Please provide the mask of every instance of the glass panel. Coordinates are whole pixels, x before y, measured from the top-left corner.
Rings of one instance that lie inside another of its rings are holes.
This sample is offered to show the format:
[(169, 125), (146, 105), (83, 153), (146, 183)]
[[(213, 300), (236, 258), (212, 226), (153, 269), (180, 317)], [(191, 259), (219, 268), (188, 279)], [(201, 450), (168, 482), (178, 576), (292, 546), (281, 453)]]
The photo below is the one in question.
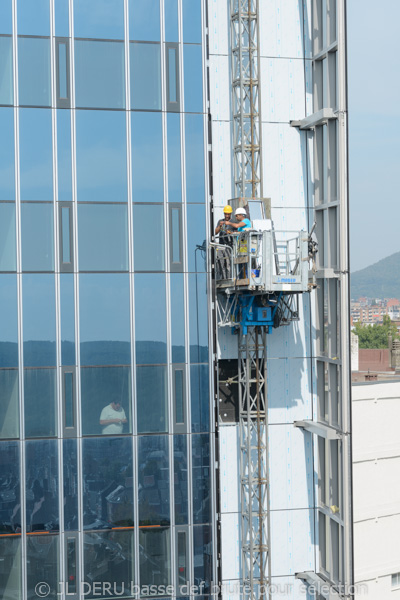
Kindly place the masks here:
[(75, 427), (74, 402), (73, 377), (73, 372), (64, 372), (64, 399), (65, 421), (65, 427), (70, 428)]
[(184, 301), (184, 283), (183, 274), (171, 274), (170, 279), (171, 301), (171, 332), (172, 354), (172, 363), (181, 363), (185, 362), (185, 324)]
[(204, 364), (202, 365), (191, 365), (190, 369), (191, 385), (191, 408), (192, 432), (202, 432), (209, 431), (210, 425), (210, 407), (209, 384), (209, 364)]
[(54, 270), (54, 249), (53, 226), (53, 204), (22, 203), (21, 208), (21, 228), (22, 250), (22, 267), (23, 271), (50, 271)]
[(191, 45), (184, 45), (184, 54), (183, 58), (184, 62), (184, 83), (185, 105), (185, 112), (203, 112), (203, 95), (202, 72), (202, 50), (201, 46)]
[(129, 0), (129, 36), (132, 40), (155, 41), (160, 41), (160, 0)]
[(56, 384), (56, 373), (55, 369), (40, 369), (24, 369), (24, 401), (25, 433), (26, 437), (46, 437), (55, 436), (57, 431), (57, 414), (56, 403), (57, 399)]
[(125, 113), (113, 111), (77, 111), (76, 115), (77, 156), (77, 193), (79, 201), (118, 201), (125, 202), (127, 197), (126, 144), (126, 128)]
[(70, 263), (71, 261), (70, 231), (70, 216), (71, 208), (67, 206), (62, 206), (61, 212), (62, 228), (62, 255), (61, 262), (66, 263)]
[(181, 205), (173, 205), (169, 204), (170, 216), (170, 254), (171, 262), (170, 267), (172, 271), (183, 271), (183, 259), (182, 236), (182, 209)]
[(177, 575), (178, 579), (178, 586), (186, 586), (188, 582), (187, 564), (186, 547), (186, 532), (182, 531), (177, 531), (177, 567), (178, 571)]
[(18, 18), (17, 23), (18, 33), (21, 35), (37, 35), (46, 36), (50, 35), (50, 8), (48, 0), (35, 0), (35, 3), (30, 0), (18, 0)]
[(55, 288), (54, 275), (32, 274), (27, 274), (22, 276), (23, 302), (23, 331), (24, 353), (24, 367), (47, 366), (56, 366), (56, 350), (55, 303)]
[(69, 0), (54, 0), (55, 24), (55, 36), (65, 37), (69, 37)]
[(20, 109), (19, 113), (20, 119), (19, 123), (20, 145), (20, 186), (21, 200), (53, 200), (53, 185), (52, 128), (52, 119), (51, 110)]
[(193, 43), (201, 43), (202, 39), (201, 26), (201, 0), (183, 0), (182, 4), (183, 8), (183, 41)]
[(131, 106), (133, 109), (156, 110), (161, 110), (161, 73), (160, 44), (136, 43), (130, 43), (131, 97)]
[(186, 199), (188, 203), (204, 203), (205, 199), (204, 166), (203, 115), (185, 115), (186, 173)]
[(145, 366), (136, 368), (137, 402), (137, 429), (139, 433), (160, 432), (166, 432), (168, 423), (167, 406), (168, 393), (167, 386), (167, 366)]
[(14, 113), (12, 108), (6, 108), (2, 107), (0, 110), (0, 128), (1, 132), (0, 141), (0, 200), (15, 200), (15, 187), (14, 156)]
[(320, 495), (319, 500), (322, 505), (326, 505), (326, 467), (325, 448), (326, 440), (319, 436), (318, 439), (318, 456), (319, 460), (318, 467), (318, 477), (319, 493)]
[(188, 250), (188, 267), (190, 272), (202, 272), (206, 271), (206, 260), (207, 256), (205, 243), (206, 237), (206, 231), (205, 212), (204, 205), (192, 205), (187, 207), (187, 228)]
[(0, 104), (13, 104), (13, 58), (12, 37), (0, 37), (0, 55), (2, 58), (0, 65)]
[[(26, 451), (25, 457), (26, 469), (26, 524), (28, 532), (58, 530), (59, 526), (58, 481), (58, 455), (57, 440), (36, 440), (34, 441), (26, 441), (25, 445)], [(29, 541), (33, 537), (28, 537), (28, 556), (29, 554)], [(50, 583), (47, 578), (38, 580)], [(28, 569), (29, 567), (29, 555), (28, 557)], [(57, 550), (53, 547), (53, 552)]]
[(176, 423), (180, 424), (184, 423), (185, 419), (184, 394), (184, 373), (183, 369), (174, 368), (174, 387), (175, 413)]
[(134, 202), (163, 202), (163, 156), (162, 133), (162, 121), (161, 114), (149, 113), (132, 113), (132, 174), (133, 180), (132, 185)]
[(168, 202), (182, 202), (181, 177), (181, 152), (180, 129), (180, 114), (167, 113), (167, 140), (168, 162)]
[(187, 453), (187, 435), (174, 435), (174, 488), (175, 510), (175, 524), (188, 524), (188, 476)]
[(168, 91), (167, 102), (178, 102), (177, 83), (177, 68), (178, 52), (178, 48), (172, 47), (168, 47)]
[(193, 488), (193, 522), (198, 524), (201, 523), (209, 523), (211, 520), (210, 475), (210, 443), (208, 434), (192, 435), (192, 466)]
[(2, 0), (0, 3), (0, 34), (12, 34), (12, 0)]
[(179, 42), (178, 21), (178, 0), (164, 0), (165, 20), (165, 42)]
[(133, 212), (134, 248), (134, 269), (137, 271), (161, 271), (165, 269), (164, 252), (165, 239), (164, 238), (164, 207), (161, 205), (133, 205)]
[(66, 593), (71, 595), (76, 593), (77, 587), (76, 588), (77, 580), (77, 539), (74, 537), (66, 537), (66, 576), (67, 574), (66, 583)]
[(0, 396), (1, 400), (0, 405), (0, 438), (19, 438), (19, 395), (18, 370), (0, 369)]
[[(59, 535), (34, 535), (28, 536), (27, 543), (27, 554), (26, 558), (27, 568), (27, 578), (28, 598), (35, 598), (39, 589), (45, 590), (48, 598), (57, 598), (59, 591)], [(40, 585), (46, 584), (44, 588)]]
[(76, 105), (80, 107), (113, 108), (125, 108), (125, 77), (124, 44), (119, 42), (87, 41), (75, 40), (75, 59)]
[(101, 438), (84, 438), (83, 443), (82, 454), (84, 518), (84, 529), (105, 529), (111, 526), (122, 527), (133, 527), (133, 481), (132, 440), (127, 437), (103, 437)]
[[(99, 592), (102, 598), (131, 598), (135, 590), (134, 581), (134, 568), (135, 564), (134, 553), (134, 531), (115, 531), (88, 533), (84, 534), (84, 554), (85, 582), (82, 587), (86, 590), (84, 597), (99, 599)], [(104, 589), (105, 595), (101, 594)]]
[(154, 590), (154, 586), (158, 587), (171, 585), (171, 570), (170, 547), (170, 528), (157, 529), (149, 528), (142, 528), (139, 532), (139, 544), (141, 551), (139, 561), (141, 590), (142, 596), (152, 596), (157, 595), (157, 589)]
[[(11, 441), (9, 442), (0, 442), (1, 467), (0, 480), (0, 496), (1, 500), (0, 523), (1, 538), (5, 533), (19, 533), (21, 530), (20, 489), (20, 451), (18, 442)], [(0, 573), (5, 569), (3, 564)]]
[[(3, 568), (0, 571), (0, 596), (5, 600), (10, 600), (23, 597), (22, 584), (21, 553), (21, 541), (20, 537), (0, 537), (0, 555), (2, 559)], [(0, 24), (1, 22), (1, 11), (0, 13)]]
[(76, 37), (100, 38), (113, 39), (124, 39), (124, 4), (123, 0), (87, 0), (74, 0), (74, 32)]
[(84, 271), (128, 271), (128, 243), (127, 206), (104, 204), (80, 204), (78, 210), (79, 270)]
[(58, 172), (58, 200), (63, 201), (70, 201), (72, 198), (72, 177), (71, 154), (71, 118), (70, 111), (60, 109), (56, 111), (57, 113), (57, 150)]
[(208, 335), (207, 302), (207, 282), (205, 274), (189, 274), (189, 321), (190, 343), (190, 360), (197, 363), (208, 361)]
[(38, 106), (51, 106), (50, 57), (50, 40), (41, 38), (24, 38), (18, 37), (18, 72), (19, 94), (19, 105)]
[(167, 362), (166, 339), (166, 309), (165, 286), (165, 274), (135, 274), (135, 325), (136, 347), (136, 360), (137, 364), (158, 364)]
[(0, 341), (0, 367), (18, 367), (18, 336), (17, 313), (17, 281), (15, 275), (0, 275), (0, 312), (1, 318)]
[(130, 345), (130, 301), (129, 278), (128, 274), (86, 274), (80, 276), (80, 321), (81, 365), (130, 365), (131, 360)]
[(58, 58), (59, 80), (59, 91), (58, 89), (60, 99), (67, 99), (69, 95), (68, 92), (68, 73), (67, 66), (68, 68), (67, 55), (67, 42), (58, 43)]
[(64, 530), (69, 531), (75, 531), (79, 529), (78, 516), (78, 490), (77, 457), (77, 441), (74, 439), (65, 439), (63, 442), (63, 466), (64, 488), (63, 499), (64, 497)]
[(7, 203), (0, 203), (0, 271), (16, 271), (16, 234), (15, 211), (15, 204)]
[(202, 590), (206, 593), (210, 591), (212, 576), (212, 531), (211, 526), (193, 526), (194, 564), (194, 580), (203, 583)]
[(72, 274), (60, 274), (60, 302), (61, 308), (60, 312), (61, 328), (61, 355), (62, 365), (75, 365), (75, 321), (74, 298), (74, 278)]
[(168, 436), (138, 436), (138, 456), (139, 472), (138, 476), (139, 486), (139, 522), (140, 526), (152, 525), (169, 525), (170, 521), (169, 467)]
[(131, 367), (100, 367), (96, 368), (81, 368), (82, 429), (83, 435), (118, 435), (124, 433), (130, 433), (132, 429), (131, 402)]

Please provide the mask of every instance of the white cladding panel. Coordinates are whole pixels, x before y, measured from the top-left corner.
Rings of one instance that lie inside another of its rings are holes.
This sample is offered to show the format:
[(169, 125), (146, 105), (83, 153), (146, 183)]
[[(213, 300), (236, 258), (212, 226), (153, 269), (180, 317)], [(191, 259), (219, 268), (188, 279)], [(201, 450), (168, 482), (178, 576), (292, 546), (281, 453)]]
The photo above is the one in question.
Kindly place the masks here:
[(227, 0), (208, 0), (208, 17), (209, 39), (209, 46), (210, 54), (223, 54), (228, 55), (230, 51), (229, 44), (229, 38), (230, 34), (229, 30), (230, 26), (230, 20), (229, 16), (230, 4)]
[(269, 424), (280, 423), (292, 423), (296, 420), (307, 419), (312, 418), (311, 370), (311, 359), (301, 359), (293, 358), (291, 359), (272, 359), (268, 360), (267, 382), (268, 386), (268, 414)]
[(230, 68), (229, 57), (225, 55), (210, 55), (209, 65), (210, 73), (210, 79), (216, 83), (210, 88), (210, 104), (212, 107), (212, 111), (211, 116), (213, 121), (217, 121), (221, 120), (226, 121), (230, 121), (230, 113), (231, 109), (230, 105), (231, 99), (231, 90), (230, 81), (231, 77)]
[(219, 438), (220, 470), (220, 492), (221, 512), (226, 513), (237, 512), (239, 508), (240, 480), (239, 479), (239, 425), (224, 425), (220, 427)]
[(272, 576), (280, 576), (293, 575), (298, 572), (307, 571), (315, 571), (314, 522), (314, 511), (305, 509), (303, 510), (288, 510), (270, 511), (270, 517), (271, 529), (270, 542), (272, 550), (271, 555), (271, 572)]
[(222, 561), (222, 580), (240, 580), (241, 564), (240, 524), (241, 515), (237, 513), (221, 514), (221, 548), (223, 560)]
[(311, 0), (269, 0), (266, 2), (260, 1), (260, 29), (263, 33), (260, 37), (260, 48), (261, 56), (289, 57), (296, 58), (311, 57)]
[(226, 204), (228, 199), (232, 197), (232, 161), (231, 154), (228, 150), (231, 144), (231, 126), (230, 122), (222, 121), (212, 121), (212, 131), (213, 151), (212, 155), (213, 165), (213, 183), (214, 205), (222, 207)]
[(305, 88), (306, 84), (305, 77), (304, 61), (300, 59), (286, 58), (266, 58), (261, 58), (261, 81), (265, 84), (266, 92), (261, 96), (262, 102), (261, 112), (263, 121), (278, 122), (282, 122), (287, 124), (290, 120), (298, 120), (305, 117)]

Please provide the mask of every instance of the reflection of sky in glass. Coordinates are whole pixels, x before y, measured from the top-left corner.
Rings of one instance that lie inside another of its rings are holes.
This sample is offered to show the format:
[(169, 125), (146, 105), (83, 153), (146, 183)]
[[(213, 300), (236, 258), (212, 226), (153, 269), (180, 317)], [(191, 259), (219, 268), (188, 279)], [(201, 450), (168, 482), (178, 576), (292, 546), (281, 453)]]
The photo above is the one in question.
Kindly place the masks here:
[(52, 131), (51, 110), (39, 110), (28, 108), (19, 110), (20, 126), (19, 125), (20, 138), (20, 176), (21, 200), (53, 200), (52, 157)]
[(14, 114), (12, 108), (2, 108), (0, 112), (0, 129), (1, 133), (0, 140), (0, 200), (13, 200), (15, 196), (14, 169)]
[(145, 364), (166, 363), (166, 315), (165, 282), (165, 274), (135, 274), (135, 326), (136, 348), (136, 360), (138, 364)]
[(178, 5), (177, 0), (164, 0), (165, 20), (165, 42), (178, 42)]
[[(164, 260), (164, 205), (151, 204), (143, 205), (133, 205), (134, 250), (134, 265), (135, 271), (163, 271), (165, 267)], [(152, 240), (150, 249), (149, 247), (149, 231), (151, 231)]]
[(183, 274), (177, 273), (171, 273), (170, 277), (171, 297), (171, 330), (172, 352), (172, 362), (176, 363), (185, 362), (185, 327), (184, 304), (184, 283)]
[[(2, 274), (0, 277), (0, 313), (1, 317), (0, 343), (7, 342), (17, 343), (17, 297), (16, 276), (9, 274)], [(7, 314), (7, 318), (3, 317)]]
[(77, 167), (77, 191), (78, 201), (127, 201), (126, 143), (125, 113), (114, 111), (98, 111), (76, 110)]
[[(56, 336), (55, 319), (55, 288), (54, 275), (50, 274), (24, 274), (22, 278), (23, 310), (24, 366), (39, 366), (44, 365), (51, 366), (55, 366), (56, 362), (55, 341)], [(29, 342), (37, 342), (34, 344)]]
[(51, 106), (51, 100), (50, 61), (50, 40), (39, 38), (18, 38), (18, 69), (19, 101), (20, 105), (33, 106)]
[(63, 201), (70, 201), (72, 198), (72, 177), (71, 154), (71, 115), (70, 111), (60, 109), (56, 111), (57, 113), (57, 150), (58, 172), (58, 200)]
[(139, 113), (132, 113), (132, 174), (133, 202), (163, 202), (163, 166), (162, 143), (162, 121), (161, 114), (141, 112)]
[(204, 205), (187, 205), (187, 228), (188, 250), (188, 267), (190, 272), (203, 272), (206, 270), (205, 251), (197, 248), (197, 246), (201, 246), (206, 238), (205, 223), (205, 209)]
[(204, 142), (203, 119), (203, 115), (185, 115), (185, 122), (186, 164), (186, 198), (188, 203), (201, 202), (205, 202), (204, 171)]
[(68, 274), (62, 273), (60, 276), (60, 310), (61, 332), (61, 347), (62, 365), (71, 365), (75, 364), (75, 324), (74, 301), (74, 278), (73, 274)]
[(159, 0), (129, 0), (129, 37), (131, 40), (156, 41), (160, 41), (160, 4)]
[(154, 110), (161, 110), (161, 65), (160, 44), (135, 43), (130, 43), (131, 97), (131, 105), (133, 109)]
[(76, 37), (80, 37), (118, 39), (124, 39), (124, 4), (123, 0), (74, 0), (74, 32)]
[(0, 37), (0, 55), (2, 59), (0, 65), (0, 104), (13, 104), (13, 69), (12, 46), (12, 37)]
[(200, 45), (184, 45), (183, 57), (184, 63), (184, 82), (185, 112), (203, 112), (203, 96), (202, 73), (202, 49)]
[(167, 139), (168, 161), (168, 202), (181, 202), (181, 164), (180, 141), (180, 115), (178, 114), (167, 113)]
[(202, 0), (183, 0), (182, 4), (183, 6), (183, 41), (193, 43), (201, 43), (201, 4)]
[(190, 356), (191, 362), (204, 362), (208, 360), (208, 339), (207, 300), (207, 287), (206, 274), (189, 274), (189, 320), (190, 342)]
[(69, 4), (68, 0), (54, 0), (55, 24), (55, 35), (62, 37), (69, 37)]
[(12, 34), (12, 0), (1, 0), (0, 5), (0, 34)]
[(15, 204), (11, 203), (0, 203), (0, 271), (12, 271), (16, 270), (16, 244), (15, 221)]
[(21, 206), (21, 229), (22, 251), (22, 271), (49, 271), (54, 270), (54, 251), (53, 228), (53, 205), (46, 203), (23, 203)]
[[(50, 8), (48, 0), (18, 0), (17, 5), (17, 19), (18, 35), (33, 35), (50, 36)], [(1, 0), (2, 4), (5, 0)]]

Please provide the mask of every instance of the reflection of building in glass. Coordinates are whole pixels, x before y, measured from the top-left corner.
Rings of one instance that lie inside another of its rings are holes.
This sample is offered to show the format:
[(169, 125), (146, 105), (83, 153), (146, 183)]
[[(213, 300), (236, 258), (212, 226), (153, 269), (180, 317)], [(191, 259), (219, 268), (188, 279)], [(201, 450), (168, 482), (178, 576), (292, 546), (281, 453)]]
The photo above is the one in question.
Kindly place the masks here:
[[(201, 597), (211, 595), (212, 584), (240, 580), (240, 560), (225, 551), (239, 552), (237, 410), (233, 385), (219, 411), (220, 435), (216, 435), (217, 373), (236, 376), (237, 340), (228, 327), (217, 342), (215, 321), (214, 266), (208, 244), (222, 207), (234, 196), (230, 67), (229, 1), (216, 0), (0, 0), (0, 596), (7, 600), (34, 598), (36, 585), (45, 583), (54, 598), (62, 583), (74, 599), (96, 597), (93, 584), (110, 585), (115, 597), (141, 597), (132, 586), (157, 586), (146, 595), (162, 597), (193, 597), (192, 585)], [(295, 492), (291, 475), (286, 499), (272, 490), (272, 531), (285, 531), (285, 544), (276, 551), (274, 576), (294, 581), (293, 572), (319, 570), (336, 582), (338, 556), (344, 547), (344, 513), (329, 513), (340, 481), (346, 479), (347, 447), (293, 428), (294, 420), (313, 417), (331, 427), (347, 428), (342, 418), (347, 406), (341, 393), (346, 369), (341, 312), (346, 310), (336, 273), (347, 272), (337, 246), (347, 199), (338, 196), (344, 179), (336, 157), (340, 140), (337, 112), (314, 116), (328, 106), (346, 112), (334, 101), (342, 88), (336, 80), (336, 36), (343, 0), (337, 0), (329, 12), (320, 0), (276, 0), (279, 18), (268, 3), (260, 3), (261, 50), (264, 194), (270, 196), (276, 229), (308, 229), (315, 217), (320, 248), (316, 302), (308, 294), (300, 304), (300, 322), (273, 335), (268, 356), (271, 422), (271, 476), (278, 482), (289, 467), (281, 462), (289, 454), (302, 478)], [(99, 420), (104, 407), (120, 404), (127, 421), (106, 432)], [(338, 484), (319, 502), (312, 479), (318, 457), (325, 478)], [(293, 521), (299, 534), (295, 553), (289, 549)], [(261, 218), (261, 204), (254, 202), (250, 218)], [(280, 31), (285, 22), (285, 45), (271, 31)], [(314, 560), (316, 546), (321, 545), (321, 569)], [(313, 134), (303, 119), (314, 115)], [(300, 118), (300, 127), (288, 123)]]

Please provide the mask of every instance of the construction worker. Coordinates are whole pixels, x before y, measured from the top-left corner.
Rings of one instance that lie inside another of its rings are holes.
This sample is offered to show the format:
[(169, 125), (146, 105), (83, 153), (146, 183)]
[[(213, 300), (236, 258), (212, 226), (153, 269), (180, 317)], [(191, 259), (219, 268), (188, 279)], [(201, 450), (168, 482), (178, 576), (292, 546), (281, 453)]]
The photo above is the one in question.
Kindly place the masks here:
[(240, 232), (241, 232), (252, 228), (251, 221), (247, 218), (247, 214), (245, 209), (243, 208), (237, 208), (235, 212), (235, 216), (237, 220), (237, 222), (232, 222), (230, 226)]
[(232, 217), (232, 208), (230, 205), (226, 205), (223, 210), (224, 218), (219, 220), (215, 230), (215, 234), (219, 234), (219, 243), (228, 247), (225, 249), (221, 247), (217, 249), (216, 256), (217, 279), (229, 279), (231, 275), (231, 257), (232, 239), (230, 238), (230, 234), (234, 233)]
[(215, 230), (215, 234), (220, 234), (220, 242), (231, 245), (231, 241), (228, 237), (228, 235), (234, 232), (232, 226), (233, 222), (231, 216), (232, 218), (232, 208), (230, 205), (226, 205), (223, 210), (224, 214), (224, 218), (218, 221), (217, 226)]

